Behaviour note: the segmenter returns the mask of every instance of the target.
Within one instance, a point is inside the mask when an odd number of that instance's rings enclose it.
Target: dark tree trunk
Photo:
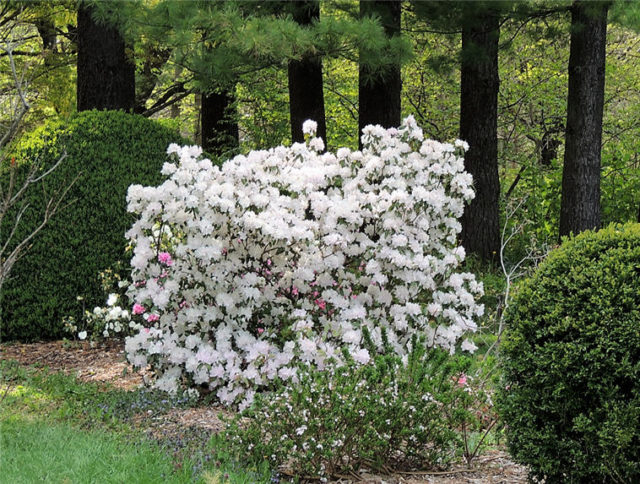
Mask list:
[[[78,20],[77,43],[78,50],[77,61],[77,107],[78,111],[93,109],[106,110],[121,110],[130,111],[134,108],[135,98],[135,69],[133,64],[127,57],[125,51],[125,43],[121,35],[115,27],[99,24],[93,20],[90,7],[81,3],[78,9]]]
[[[316,121],[318,126],[316,135],[326,141],[326,124],[324,104],[322,68],[322,59],[318,57],[306,57],[299,61],[290,61],[288,67],[288,81],[290,104],[291,135],[294,142],[304,142],[302,127],[303,122],[309,119]],[[319,20],[320,10],[319,1],[295,2],[293,18],[299,24],[305,26],[311,25],[315,21]]]
[[[381,73],[372,72],[370,68],[365,65],[361,64],[359,70],[359,135],[365,126],[372,124],[387,128],[400,126],[401,120],[401,92],[402,86],[400,65],[391,65]],[[401,19],[401,1],[397,0],[383,1],[368,1],[360,0],[360,17],[375,16],[380,18],[386,34],[390,38],[396,35],[400,35]]]
[[[234,97],[231,90],[224,90],[201,95],[201,127],[202,147],[206,152],[217,155],[223,155],[230,154],[239,144],[239,134],[238,125],[234,115]]]
[[[608,4],[591,2],[576,1],[572,8],[566,131],[559,234],[563,236],[574,234],[591,229],[598,229],[601,223],[600,204],[601,142],[605,77],[606,35]]]
[[[47,51],[51,52],[55,51],[57,42],[57,34],[54,23],[51,19],[47,18],[43,18],[36,21],[35,25],[42,40],[43,44],[43,49]]]
[[[460,138],[468,142],[470,147],[465,157],[465,168],[473,177],[476,196],[465,209],[462,219],[461,243],[468,253],[474,253],[486,261],[495,260],[500,248],[499,213],[499,198],[500,188],[498,172],[497,113],[499,84],[498,63],[499,17],[488,10],[475,16],[473,20],[464,22],[462,37],[460,132]]]
[[[145,53],[143,65],[138,77],[138,81],[136,84],[136,91],[134,112],[140,114],[146,112],[146,102],[151,96],[157,84],[161,70],[168,60],[172,51],[168,49],[163,49],[152,47]]]

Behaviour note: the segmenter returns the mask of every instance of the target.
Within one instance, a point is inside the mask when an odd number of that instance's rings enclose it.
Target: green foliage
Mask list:
[[[119,112],[91,112],[79,113],[66,121],[51,121],[24,138],[16,149],[16,162],[24,165],[35,159],[44,160],[44,167],[51,166],[65,151],[68,156],[53,173],[44,179],[41,186],[32,186],[27,195],[29,206],[22,219],[15,240],[21,240],[41,221],[45,205],[52,192],[66,186],[80,173],[79,177],[67,195],[68,206],[60,211],[38,235],[24,257],[16,263],[10,280],[6,283],[2,296],[2,335],[4,340],[30,340],[49,339],[62,336],[62,318],[69,315],[80,321],[84,313],[75,297],[82,296],[88,309],[105,303],[98,274],[103,270],[125,261],[125,233],[133,223],[133,215],[126,213],[126,191],[130,184],[158,185],[162,179],[160,171],[168,144],[182,141],[178,134],[148,119]]]
[[[529,466],[534,477],[546,477],[546,482],[639,482],[640,476],[640,320],[640,224],[610,225],[597,233],[588,232],[566,241],[542,263],[534,275],[520,286],[506,317],[508,332],[502,347],[504,383],[499,396],[499,406],[506,425],[509,449],[517,460]]]
[[[466,359],[451,357],[443,351],[434,349],[427,351],[418,346],[409,357],[408,365],[404,365],[399,357],[392,355],[377,356],[373,365],[357,365],[350,358],[345,366],[318,371],[301,370],[299,382],[282,387],[272,394],[260,394],[245,415],[252,418],[246,426],[240,417],[228,426],[227,433],[237,456],[258,461],[267,459],[274,465],[286,464],[299,476],[328,476],[356,471],[363,466],[379,471],[405,465],[434,469],[446,467],[461,444],[461,435],[455,430],[471,417],[468,408],[471,396],[458,380],[470,363]]]

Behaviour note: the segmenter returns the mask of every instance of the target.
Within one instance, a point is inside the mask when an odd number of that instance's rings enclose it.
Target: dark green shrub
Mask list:
[[[499,395],[499,407],[506,426],[509,449],[517,460],[529,466],[533,477],[545,478],[547,483],[640,482],[640,223],[609,227],[596,233],[588,232],[566,241],[543,262],[533,276],[519,287],[506,318],[508,334],[501,348],[504,371],[504,382]]]
[[[183,142],[178,133],[152,120],[120,112],[104,112],[91,111],[79,113],[68,120],[51,122],[25,137],[16,148],[15,156],[17,164],[24,164],[37,158],[44,160],[44,167],[51,166],[65,150],[68,156],[46,180],[43,186],[32,186],[28,195],[29,209],[25,214],[16,240],[21,240],[42,218],[43,208],[51,193],[81,174],[65,199],[72,204],[59,212],[39,234],[26,254],[13,268],[10,281],[4,285],[2,297],[2,339],[27,341],[62,337],[62,317],[73,315],[78,321],[82,316],[82,303],[75,299],[81,295],[88,310],[105,303],[98,273],[125,259],[125,233],[132,224],[133,216],[126,211],[126,195],[129,184],[158,185],[162,179],[160,171],[166,157],[167,146],[172,142]]]

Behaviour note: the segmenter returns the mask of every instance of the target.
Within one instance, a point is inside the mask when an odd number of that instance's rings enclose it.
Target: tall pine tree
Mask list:
[[[201,111],[200,115],[201,123],[202,148],[210,154],[221,155],[230,154],[239,144],[239,131],[235,113],[234,97],[231,89],[222,89],[208,93],[201,94]]]
[[[462,219],[461,243],[466,250],[479,256],[484,260],[495,260],[500,248],[499,205],[500,185],[498,171],[498,153],[497,118],[499,85],[498,64],[499,14],[490,8],[469,8],[463,13],[462,36],[460,118],[460,138],[468,142],[470,147],[465,156],[465,169],[474,177],[475,197],[465,209]]]
[[[98,22],[94,17],[94,8],[90,3],[83,1],[78,5],[77,22],[77,106],[78,111],[94,109],[103,110],[120,110],[129,111],[133,110],[135,102],[135,67],[132,61],[127,57],[125,41],[116,27],[105,22]]]
[[[301,60],[291,60],[288,64],[288,85],[290,106],[291,137],[294,142],[304,142],[304,136],[302,130],[302,124],[306,119],[311,119],[317,122],[317,135],[326,141],[326,124],[323,87],[322,59],[319,55],[305,55]],[[300,26],[309,26],[320,19],[320,5],[318,0],[306,1],[293,2],[293,18]]]
[[[402,87],[401,74],[401,67],[399,61],[374,69],[361,61],[359,69],[359,133],[368,124],[377,124],[387,128],[399,126],[401,121],[401,91]],[[376,17],[380,20],[388,40],[400,35],[401,21],[401,1],[397,0],[381,1],[382,0],[367,1],[361,0],[360,5],[360,17]]]
[[[610,2],[588,2],[577,0],[572,7],[567,113],[560,221],[560,236],[576,234],[582,231],[599,228],[601,222],[600,201],[601,151],[602,124],[604,100],[606,43],[607,15]]]

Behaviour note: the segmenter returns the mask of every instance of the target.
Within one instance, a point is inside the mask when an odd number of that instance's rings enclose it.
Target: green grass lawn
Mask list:
[[[76,429],[69,423],[48,421],[44,419],[28,419],[15,417],[0,420],[0,443],[2,449],[0,482],[10,484],[42,482],[71,483],[154,483],[158,482],[175,483],[194,482],[189,466],[178,469],[160,449],[148,442],[131,443],[115,434],[97,431],[84,431]]]
[[[14,484],[39,482],[62,483],[253,483],[271,482],[270,469],[249,470],[235,462],[224,450],[224,442],[186,432],[179,442],[158,440],[148,437],[144,429],[133,425],[133,417],[143,411],[159,415],[172,409],[189,406],[190,401],[143,389],[124,391],[107,386],[80,382],[72,376],[29,367],[22,367],[12,362],[0,361],[0,484]]]

